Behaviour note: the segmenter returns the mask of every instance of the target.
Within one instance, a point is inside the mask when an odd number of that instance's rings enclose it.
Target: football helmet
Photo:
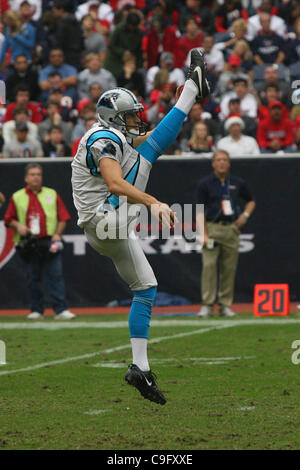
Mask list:
[[[124,88],[119,88],[109,90],[102,94],[97,103],[97,111],[99,118],[101,124],[113,127],[122,132],[125,136],[129,136],[135,138],[141,135],[146,135],[146,126],[141,117],[141,113],[144,109],[143,105],[140,103],[132,92]],[[128,128],[126,121],[126,115],[139,115],[140,120],[137,124],[137,128]]]

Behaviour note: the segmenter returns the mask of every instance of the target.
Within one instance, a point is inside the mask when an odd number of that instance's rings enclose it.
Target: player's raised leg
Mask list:
[[[180,131],[186,117],[196,100],[201,101],[210,94],[210,88],[206,77],[204,57],[204,53],[196,49],[191,50],[191,63],[186,81],[180,96],[176,104],[168,114],[164,118],[146,140],[142,144],[137,147],[137,150],[142,156],[153,164],[159,156],[163,154],[166,150],[174,141],[177,137]]]

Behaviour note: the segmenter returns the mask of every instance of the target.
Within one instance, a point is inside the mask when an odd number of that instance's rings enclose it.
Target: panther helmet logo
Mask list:
[[[4,223],[4,221],[0,221],[0,269],[2,269],[4,265],[8,262],[15,253],[15,245],[13,240],[14,234],[14,230],[11,228],[7,228]]]

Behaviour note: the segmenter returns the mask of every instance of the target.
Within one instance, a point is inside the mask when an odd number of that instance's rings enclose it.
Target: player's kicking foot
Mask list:
[[[125,380],[131,385],[137,388],[138,390],[144,398],[159,404],[163,405],[167,402],[165,398],[158,388],[152,373],[151,371],[143,372],[139,367],[134,364],[131,364],[125,376]]]
[[[195,48],[191,50],[191,63],[187,75],[187,79],[192,79],[200,91],[196,98],[196,101],[201,102],[210,94],[210,86],[208,81],[205,76],[206,74],[206,65],[204,59],[205,54],[203,50]]]

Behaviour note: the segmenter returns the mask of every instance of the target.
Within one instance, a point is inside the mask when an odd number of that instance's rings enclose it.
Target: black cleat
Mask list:
[[[187,79],[192,79],[200,91],[196,98],[196,102],[202,102],[210,93],[210,86],[208,81],[205,76],[206,72],[206,66],[204,58],[205,54],[203,50],[199,50],[195,48],[191,50],[191,64],[188,71],[187,75]]]
[[[159,404],[163,405],[167,402],[164,396],[160,391],[157,386],[155,380],[151,371],[143,372],[139,367],[134,364],[131,364],[125,376],[125,380],[131,385],[137,388],[138,390],[144,398]]]

